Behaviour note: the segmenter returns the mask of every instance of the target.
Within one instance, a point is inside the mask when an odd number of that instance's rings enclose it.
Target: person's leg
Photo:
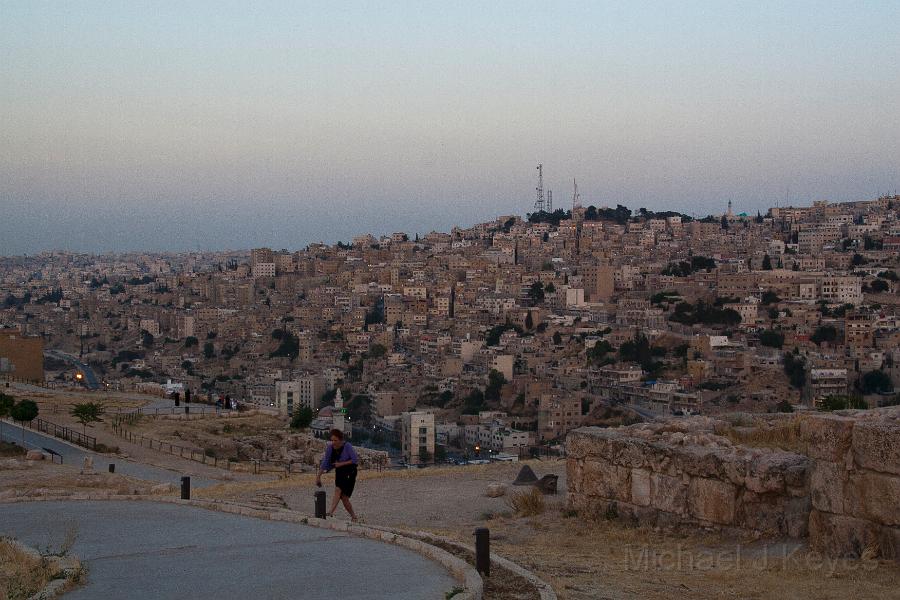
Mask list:
[[[341,500],[344,506],[347,511],[351,516],[351,518],[355,521],[357,518],[350,501],[350,498],[342,495]]]
[[[328,512],[328,516],[333,516],[338,504],[339,500],[341,499],[342,495],[340,488],[335,487],[331,504],[330,512]]]

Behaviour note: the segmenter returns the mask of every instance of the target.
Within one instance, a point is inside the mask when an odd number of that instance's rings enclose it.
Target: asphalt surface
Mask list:
[[[206,487],[221,482],[196,476],[188,472],[178,472],[171,470],[139,463],[92,452],[26,428],[24,433],[25,445],[27,449],[49,449],[63,456],[63,464],[79,467],[83,464],[84,456],[92,456],[94,460],[94,469],[98,471],[107,471],[109,463],[114,463],[116,473],[148,481],[153,481],[163,483],[172,483],[180,487],[181,476],[186,475],[191,476],[191,487]],[[14,425],[8,421],[4,421],[2,427],[2,440],[22,445],[22,430],[18,425]]]
[[[68,600],[119,599],[231,599],[376,600],[380,599],[411,600],[441,599],[458,584],[441,566],[411,551],[388,544],[291,523],[273,522],[208,511],[201,508],[145,502],[67,502],[18,503],[0,506],[0,534],[11,535],[27,545],[56,552],[69,529],[78,533],[70,554],[78,557],[87,568],[87,582],[64,596]]]

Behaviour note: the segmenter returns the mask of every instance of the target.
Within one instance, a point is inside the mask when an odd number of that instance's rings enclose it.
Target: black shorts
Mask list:
[[[335,469],[335,486],[340,489],[342,497],[351,497],[354,489],[357,473],[357,468],[355,464],[350,467],[339,468]]]

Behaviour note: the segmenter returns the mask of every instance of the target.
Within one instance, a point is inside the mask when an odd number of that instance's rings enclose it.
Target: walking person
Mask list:
[[[332,429],[330,433],[331,442],[327,446],[316,476],[316,487],[321,487],[321,474],[329,472],[333,467],[335,471],[335,488],[330,510],[327,516],[333,516],[339,501],[343,503],[353,522],[357,522],[358,518],[352,506],[350,499],[354,489],[357,473],[358,457],[356,452],[350,443],[345,441],[343,432],[338,429]]]

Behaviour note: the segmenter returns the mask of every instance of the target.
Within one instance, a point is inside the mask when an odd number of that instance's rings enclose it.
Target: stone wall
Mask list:
[[[832,556],[857,557],[868,551],[882,557],[900,560],[900,411],[883,411],[869,415],[861,411],[842,415],[820,415],[802,420],[800,424],[801,438],[808,443],[808,455],[814,459],[810,482],[810,491],[813,509],[810,516],[810,543],[816,549]]]
[[[749,417],[751,424],[738,427],[725,421],[698,417],[609,429],[590,427],[572,431],[567,438],[569,506],[588,518],[617,517],[654,526],[690,525],[810,538],[811,547],[831,556],[854,557],[869,555],[900,560],[900,408],[866,411]],[[750,446],[751,442],[771,446],[773,439],[795,451]],[[736,445],[731,437],[748,442]]]
[[[672,431],[669,425],[645,424],[613,429],[583,428],[570,433],[567,440],[569,507],[589,516],[615,516],[654,526],[665,526],[689,524],[719,528],[731,528],[797,537],[806,535],[810,506],[807,483],[810,461],[803,455],[734,446],[728,439],[709,432],[711,421],[703,419],[678,424],[678,430]]]

